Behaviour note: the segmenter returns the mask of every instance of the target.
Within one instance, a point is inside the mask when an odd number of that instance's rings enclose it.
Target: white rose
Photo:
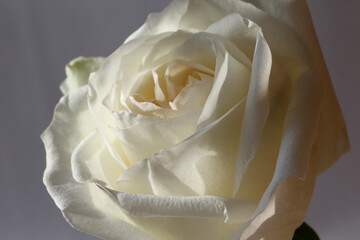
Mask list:
[[[302,223],[310,200],[316,175],[330,166],[348,149],[346,129],[315,35],[305,0],[175,0],[162,12],[150,15],[145,24],[127,39],[123,45],[105,60],[78,58],[67,66],[67,78],[61,88],[64,94],[56,108],[53,121],[42,136],[47,152],[47,166],[44,176],[44,184],[69,223],[76,228],[105,239],[160,239],[164,240],[205,239],[291,239],[295,229]]]

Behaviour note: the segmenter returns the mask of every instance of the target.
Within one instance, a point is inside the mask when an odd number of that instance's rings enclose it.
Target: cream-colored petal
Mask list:
[[[241,233],[239,232],[232,237],[231,240],[239,239],[240,240],[253,240],[264,239],[269,240],[288,239],[292,239],[295,229],[299,227],[303,222],[307,212],[315,185],[316,173],[316,149],[314,149],[311,158],[305,179],[291,178],[286,179],[278,185],[272,195],[266,208],[249,224],[242,229],[247,228]]]
[[[156,238],[132,222],[113,201],[109,196],[102,191],[96,184],[86,184],[88,188],[86,198],[80,205],[73,205],[63,210],[63,214],[68,222],[74,227],[81,231],[89,233],[102,239],[111,240],[125,240],[129,239],[144,240],[155,240]],[[68,190],[73,194],[77,193],[74,191],[79,189],[73,189],[68,187]]]
[[[114,113],[118,128],[113,130],[116,133],[124,151],[131,163],[134,164],[141,160],[152,156],[161,149],[165,149],[177,144],[191,135],[195,132],[197,120],[200,114],[200,108],[169,119],[162,119],[135,114],[124,111]]]
[[[239,138],[245,102],[244,100],[236,105],[220,118],[182,142],[169,148],[160,151],[153,156],[143,160],[124,171],[119,180],[119,187],[120,191],[132,193],[139,193],[172,196],[214,195],[228,197],[232,197],[234,170],[236,158],[238,151],[237,143]]]
[[[140,96],[129,96],[127,99],[126,103],[130,110],[130,112],[137,114],[140,114],[151,117],[156,117],[162,119],[167,119],[175,117],[178,113],[172,109],[166,108],[161,107],[154,103],[155,99],[151,100],[153,101],[148,101]]]
[[[138,226],[144,228],[160,240],[204,239],[217,240],[225,240],[233,234],[238,226],[239,227],[250,218],[258,203],[236,199],[224,198],[213,196],[191,196],[187,197],[175,196],[155,196],[118,192],[99,185],[102,190],[110,196],[119,207],[125,211],[130,219],[138,224]]]
[[[268,98],[269,96],[270,110],[269,115],[266,121],[256,153],[254,157],[250,162],[242,179],[241,184],[236,196],[237,198],[246,199],[254,201],[259,201],[270,183],[274,173],[279,152],[283,132],[285,115],[289,104],[291,94],[291,84],[288,78],[281,70],[275,60],[272,65],[272,71],[270,77]]]
[[[228,12],[236,12],[244,18],[246,18],[257,24],[261,29],[264,36],[271,50],[273,57],[276,58],[295,84],[299,74],[303,71],[305,66],[309,64],[309,60],[305,49],[297,37],[288,26],[274,18],[269,14],[257,8],[251,4],[242,1],[232,0],[227,0],[219,2],[214,0],[209,0],[213,5],[214,3]],[[231,38],[234,38],[232,39],[236,40],[236,36]]]
[[[177,59],[173,59],[169,64],[165,73],[165,76],[167,88],[167,96],[169,97],[169,101],[171,102],[175,101],[180,92],[185,88],[189,81],[191,77],[200,77],[199,73],[209,74],[213,74],[213,71],[202,64],[205,62],[195,60],[193,63],[187,60]],[[178,57],[180,56],[175,56]]]
[[[154,83],[154,93],[156,102],[162,107],[164,108],[168,108],[169,106],[167,91],[167,87],[165,82],[164,79],[164,75],[160,76],[159,75],[158,71],[156,71],[152,70],[152,75]],[[162,68],[165,69],[164,65]],[[164,70],[163,73],[165,72]]]
[[[221,55],[218,60],[220,65],[219,70],[215,73],[214,82],[212,89],[204,106],[203,111],[199,119],[198,126],[198,130],[208,125],[220,117],[228,111],[235,105],[242,100],[247,97],[249,87],[250,77],[250,69],[237,60],[229,53],[225,49],[221,49],[226,52],[224,52],[224,58],[221,63]],[[219,47],[215,49],[217,49],[218,55],[221,48]]]
[[[270,74],[272,63],[272,58],[270,49],[267,43],[261,33],[258,33],[257,41],[254,53],[250,84],[246,104],[243,123],[241,131],[239,146],[239,153],[237,157],[236,168],[235,173],[233,194],[235,196],[238,191],[244,174],[250,161],[255,157],[263,131],[269,112],[269,99],[268,95],[269,89]]]
[[[104,58],[100,57],[87,58],[83,57],[79,57],[74,59],[67,64],[65,68],[67,78],[61,83],[60,88],[61,92],[65,95],[87,84],[89,77],[90,73],[97,71],[100,67],[104,61]]]
[[[157,196],[118,192],[100,185],[97,185],[113,198],[117,200],[121,208],[122,208],[130,214],[139,217],[173,217],[196,218],[229,218],[229,214],[233,218],[234,222],[241,223],[246,222],[251,216],[255,210],[257,203],[249,201],[230,198],[224,198],[213,196]]]
[[[271,239],[289,239],[295,230],[302,222],[305,216],[310,201],[315,179],[315,170],[317,149],[315,145],[315,131],[318,126],[319,119],[322,102],[322,82],[318,80],[312,71],[308,70],[302,74],[294,91],[285,121],[285,127],[276,168],[273,179],[264,194],[252,219],[253,223],[247,222],[230,240],[238,239],[241,234],[243,234],[241,239]],[[299,187],[295,189],[291,187]]]
[[[70,225],[83,232],[90,233],[93,235],[102,239],[111,240],[158,240],[158,239],[141,230],[136,226],[125,221],[122,221],[117,217],[110,213],[104,213],[100,211],[95,207],[91,205],[85,206],[75,207],[63,213]]]
[[[303,44],[306,51],[311,62],[311,66],[324,81],[324,104],[321,115],[320,124],[318,132],[318,157],[317,170],[319,173],[324,171],[337,161],[341,155],[349,150],[350,146],[346,128],[342,113],[335,94],[327,68],[322,55],[321,50],[311,18],[307,4],[305,0],[276,0],[272,1],[262,0],[247,0],[280,21],[289,26]]]
[[[296,75],[303,70],[303,66],[308,60],[307,54],[299,40],[292,30],[285,24],[253,5],[243,1],[235,0],[225,0],[221,1],[213,0],[197,0],[191,1],[175,0],[165,9],[162,12],[151,15],[143,26],[130,37],[129,40],[135,39],[141,37],[154,35],[165,32],[172,31],[176,31],[180,29],[186,31],[205,31],[211,25],[232,13],[238,13],[242,17],[250,20],[260,26],[268,43],[273,51],[273,55],[277,57],[286,66],[290,65],[287,69],[290,74],[295,74],[295,79],[297,79]],[[201,22],[201,24],[194,25],[193,22]],[[234,33],[234,40],[236,38]]]
[[[87,137],[82,140],[74,150],[71,159],[71,166],[74,179],[78,182],[83,183],[87,182],[90,183],[98,183],[107,186],[111,187],[116,188],[116,181],[118,177],[124,169],[119,166],[116,161],[110,154],[103,139],[101,135],[98,131],[92,131]]]
[[[181,31],[180,30],[175,32],[170,36],[160,40],[151,47],[148,51],[142,58],[142,62],[139,71],[143,71],[150,68],[153,68],[168,62],[171,55],[174,50],[193,35],[192,33]]]
[[[153,13],[149,15],[146,21],[140,28],[127,38],[126,42],[133,40],[137,38],[152,35],[154,35],[165,32],[174,32],[179,30],[183,30],[193,32],[197,32],[205,29],[212,23],[218,20],[222,17],[224,13],[218,8],[210,4],[206,1],[180,0],[175,0],[170,3],[164,10],[158,13]]]
[[[198,68],[208,74],[210,69],[210,71],[215,69],[216,60],[216,56],[213,48],[214,38],[211,34],[201,32],[195,34],[190,38],[174,50],[169,61],[169,65],[173,63],[177,68],[176,64],[186,65],[189,65],[189,63],[194,63],[193,67]]]
[[[45,146],[47,162],[43,180],[50,194],[53,198],[58,207],[62,210],[73,204],[81,204],[84,194],[87,190],[86,184],[82,189],[82,186],[76,183],[72,176],[71,169],[71,155],[73,151],[78,144],[87,134],[95,129],[95,125],[92,121],[92,118],[87,109],[86,99],[87,89],[85,86],[72,93],[61,98],[55,110],[54,117],[50,125],[41,136]],[[67,190],[67,184],[74,184],[73,189],[78,188],[80,189],[79,193],[73,196],[71,192]],[[82,122],[86,119],[89,119],[85,122]]]
[[[253,22],[248,19],[243,18],[240,14],[235,13],[231,13],[218,21],[211,24],[205,31],[206,32],[216,34],[231,42],[235,47],[230,48],[229,51],[233,54],[238,53],[236,58],[247,66],[251,66],[251,60],[252,60],[256,42],[257,34],[261,31],[260,27]],[[240,50],[235,50],[237,48]]]
[[[129,216],[129,218],[139,226],[140,226],[152,235],[158,240],[174,240],[195,239],[218,240],[228,240],[236,230],[243,224],[228,224],[224,223],[224,218],[193,218],[171,217],[155,217],[143,218],[139,217]]]
[[[254,218],[266,209],[275,190],[284,180],[291,178],[299,178],[302,182],[309,174],[309,170],[314,160],[310,161],[311,157],[316,158],[317,156],[312,155],[312,151],[317,151],[315,142],[316,134],[316,130],[319,125],[320,111],[322,105],[323,95],[322,83],[310,68],[302,74],[299,79],[293,94],[291,100],[286,116],[284,130],[275,172],[271,182],[264,194],[253,217]],[[293,232],[297,226],[299,226],[305,215],[308,204],[302,206],[298,211],[298,216],[293,216],[298,225],[283,229],[284,233]],[[306,195],[305,198],[309,200],[311,196]],[[279,228],[275,221],[274,228]],[[239,235],[244,229],[243,227],[238,233]],[[282,220],[278,222],[282,226]],[[314,186],[310,185],[311,189]]]
[[[202,109],[207,99],[213,85],[213,76],[205,74],[199,73],[194,73],[201,79],[198,79],[190,75],[188,79],[188,84],[182,89],[176,97],[173,102],[169,102],[172,109],[181,111],[185,112],[190,111],[194,109]]]
[[[81,183],[76,182],[72,176],[71,165],[71,155],[78,144],[90,133],[96,128],[96,126],[88,109],[86,96],[88,91],[87,87],[85,86],[62,98],[56,107],[54,117],[50,125],[42,135],[42,139],[46,147],[47,165],[44,174],[43,180],[49,193],[70,224],[76,228],[102,238],[111,239],[154,239],[132,225],[116,206],[95,184]]]
[[[291,29],[301,41],[304,45],[308,52],[311,53],[310,57],[316,59],[320,65],[318,66],[314,66],[315,68],[324,70],[325,65],[322,57],[321,50],[318,43],[316,35],[311,18],[309,10],[307,5],[306,0],[275,0],[271,1],[263,0],[243,0],[252,4],[267,14],[273,17],[279,21],[289,26]]]

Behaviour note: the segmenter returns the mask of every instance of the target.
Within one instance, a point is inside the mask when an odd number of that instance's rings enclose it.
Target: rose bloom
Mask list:
[[[104,239],[144,240],[151,239],[169,240],[200,239],[291,239],[296,228],[303,222],[312,194],[316,175],[331,166],[349,147],[345,126],[316,37],[305,0],[175,0],[161,12],[150,15],[144,25],[131,35],[116,51],[106,58],[77,58],[66,66],[67,78],[60,87],[64,95],[56,107],[53,120],[42,136],[47,154],[47,165],[44,176],[44,182],[50,194],[68,222],[76,228]]]

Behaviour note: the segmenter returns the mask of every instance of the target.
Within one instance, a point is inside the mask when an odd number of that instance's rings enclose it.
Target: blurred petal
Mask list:
[[[61,92],[65,95],[87,84],[89,77],[90,73],[97,71],[100,67],[104,60],[105,59],[101,57],[87,58],[83,57],[79,57],[74,59],[67,64],[65,69],[67,78],[64,80],[60,86]]]

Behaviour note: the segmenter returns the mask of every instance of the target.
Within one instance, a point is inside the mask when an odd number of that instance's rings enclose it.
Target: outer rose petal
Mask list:
[[[266,222],[271,216],[266,213],[267,209],[271,208],[271,196],[276,196],[275,188],[279,188],[281,183],[291,178],[298,178],[299,184],[306,186],[305,193],[308,193],[304,197],[306,201],[300,203],[298,198],[291,196],[292,191],[283,191],[283,196],[288,202],[288,204],[277,206],[278,210],[273,214],[280,213],[274,217],[277,221],[271,221],[272,228],[265,227],[259,234],[266,236],[272,236],[271,229],[281,229],[278,234],[289,234],[294,232],[296,227],[301,224],[306,213],[314,184],[301,183],[307,177],[313,178],[311,164],[313,164],[315,155],[310,154],[314,147],[316,130],[320,117],[319,109],[321,109],[322,101],[322,84],[315,76],[312,71],[306,71],[299,80],[292,97],[285,121],[285,125],[276,168],[273,179],[264,194],[252,219],[259,219],[250,224],[256,228]],[[293,216],[281,213],[287,212],[289,206],[293,206],[298,207],[297,212]],[[234,236],[233,240],[242,233],[246,227],[246,225]],[[289,225],[290,218],[294,223]],[[301,188],[298,193],[302,195]],[[311,163],[310,161],[311,155],[313,158]]]
[[[338,160],[340,156],[348,151],[350,147],[345,124],[331,81],[329,74],[326,67],[311,19],[306,0],[246,0],[257,6],[265,12],[268,13],[289,26],[294,32],[304,45],[312,61],[311,66],[318,73],[320,78],[325,82],[324,87],[324,104],[321,115],[320,123],[318,131],[318,154],[317,169],[318,173],[323,172]]]
[[[289,178],[280,183],[272,195],[270,200],[265,210],[261,213],[246,227],[239,240],[255,240],[264,239],[268,240],[291,239],[294,234],[294,230],[302,223],[311,199],[316,177],[316,148],[313,152],[308,170],[306,179],[302,180],[297,178]]]
[[[119,209],[95,184],[79,183],[74,180],[71,169],[71,156],[76,146],[90,133],[94,130],[95,125],[89,112],[86,97],[88,90],[87,85],[63,97],[56,107],[53,120],[47,130],[43,133],[42,138],[45,145],[47,156],[47,165],[44,175],[43,181],[56,204],[60,208],[68,222],[73,226],[82,231],[88,232],[102,238],[111,239],[124,239],[122,240],[135,239],[141,240],[154,239],[142,231],[125,220],[126,218]]]
[[[97,71],[100,67],[104,60],[104,58],[100,57],[87,58],[83,57],[78,57],[69,62],[66,66],[65,69],[67,77],[62,83],[60,87],[61,92],[65,95],[87,84],[89,77],[90,73]]]

